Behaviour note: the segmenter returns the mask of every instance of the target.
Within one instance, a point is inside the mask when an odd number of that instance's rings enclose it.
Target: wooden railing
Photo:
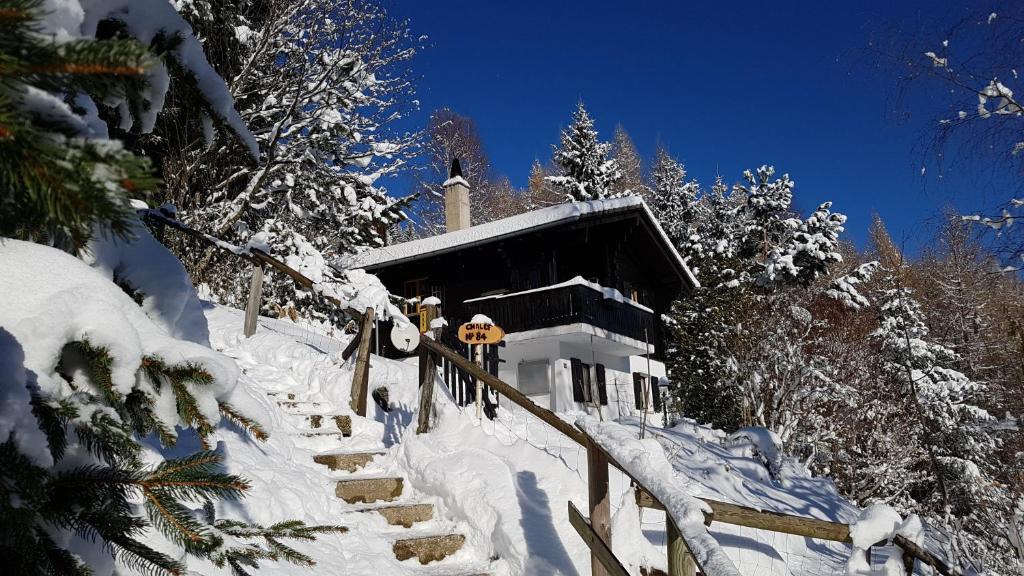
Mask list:
[[[501,296],[481,298],[463,302],[468,314],[480,313],[489,317],[507,333],[520,332],[579,323],[584,323],[643,342],[655,336],[654,314],[633,305],[604,297],[602,292],[586,285],[575,284],[560,287]]]
[[[429,433],[434,381],[437,377],[436,366],[444,358],[460,369],[480,380],[507,399],[587,449],[591,507],[589,523],[570,502],[570,520],[592,551],[592,565],[597,565],[606,571],[594,574],[626,574],[611,554],[610,518],[594,506],[595,495],[599,503],[608,488],[600,486],[607,481],[607,465],[613,466],[629,476],[628,472],[581,431],[552,412],[537,405],[515,388],[472,363],[455,351],[429,338],[423,338],[420,347],[420,386],[421,396],[417,433]],[[837,542],[850,543],[850,526],[846,524],[762,510],[701,497],[711,510],[704,520],[708,527],[714,522]],[[698,559],[693,557],[672,519],[668,517],[669,546],[668,555],[671,574],[693,576],[698,568],[709,576],[722,576],[706,573]],[[903,551],[907,574],[912,574],[915,559],[931,567],[943,576],[960,576],[959,572],[925,549],[897,534],[891,542]],[[642,485],[637,485],[638,506],[664,511],[664,506]],[[603,461],[605,472],[600,473]]]
[[[144,210],[143,219],[160,230],[157,237],[162,237],[164,227],[170,227],[223,252],[252,263],[253,273],[245,315],[243,330],[245,337],[255,334],[256,320],[261,303],[262,286],[264,267],[269,267],[288,276],[301,287],[315,291],[315,282],[298,271],[257,248],[238,249],[227,242],[192,228],[177,220],[154,210]],[[345,305],[335,298],[325,294],[326,300],[341,308],[351,317],[359,322],[358,332],[349,345],[343,352],[343,359],[348,360],[354,352],[358,351],[352,383],[350,405],[358,416],[366,416],[367,409],[370,345],[370,339],[375,312],[372,306],[361,312]]]

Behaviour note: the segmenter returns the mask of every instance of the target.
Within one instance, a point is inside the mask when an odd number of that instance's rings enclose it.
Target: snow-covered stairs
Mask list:
[[[313,455],[313,462],[323,467],[334,484],[335,496],[352,506],[352,513],[378,514],[393,531],[383,531],[378,535],[390,540],[395,558],[401,561],[415,559],[422,565],[440,562],[459,551],[465,543],[464,535],[452,530],[452,523],[436,518],[434,504],[421,501],[407,489],[406,479],[400,476],[388,475],[375,466],[375,460],[386,455],[384,445],[368,447],[364,437],[357,441],[353,433],[353,415],[333,412],[322,403],[300,399],[295,393],[274,394],[279,407],[293,427],[296,443],[323,451]],[[456,575],[479,574],[476,570],[462,571],[454,567],[455,571],[442,573]],[[327,450],[321,449],[326,442],[334,446]]]

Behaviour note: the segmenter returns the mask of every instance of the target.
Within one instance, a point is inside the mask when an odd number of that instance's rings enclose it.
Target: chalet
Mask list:
[[[447,232],[438,236],[382,247],[355,256],[348,267],[360,267],[377,275],[393,294],[403,295],[413,302],[406,311],[410,316],[421,313],[418,303],[432,296],[440,301],[440,311],[451,328],[446,331],[449,343],[458,325],[482,313],[507,333],[502,346],[495,349],[497,376],[552,411],[580,410],[586,406],[605,405],[612,416],[643,408],[660,408],[658,385],[664,382],[662,315],[674,300],[697,286],[697,281],[639,196],[557,205],[470,227],[469,186],[455,163],[450,178],[444,183]]]

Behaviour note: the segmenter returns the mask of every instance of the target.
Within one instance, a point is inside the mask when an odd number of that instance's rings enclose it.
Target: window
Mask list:
[[[575,402],[584,403],[588,403],[592,402],[591,374],[590,374],[591,366],[576,358],[571,358],[571,370],[573,394],[573,398]]]
[[[549,371],[549,364],[547,360],[521,362],[518,367],[518,387],[519,391],[528,396],[550,394]]]

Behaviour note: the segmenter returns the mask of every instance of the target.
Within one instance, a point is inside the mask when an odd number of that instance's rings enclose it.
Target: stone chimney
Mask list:
[[[445,191],[445,220],[447,233],[471,227],[470,216],[469,184],[463,177],[459,161],[456,157],[452,162],[449,179],[442,184]]]

